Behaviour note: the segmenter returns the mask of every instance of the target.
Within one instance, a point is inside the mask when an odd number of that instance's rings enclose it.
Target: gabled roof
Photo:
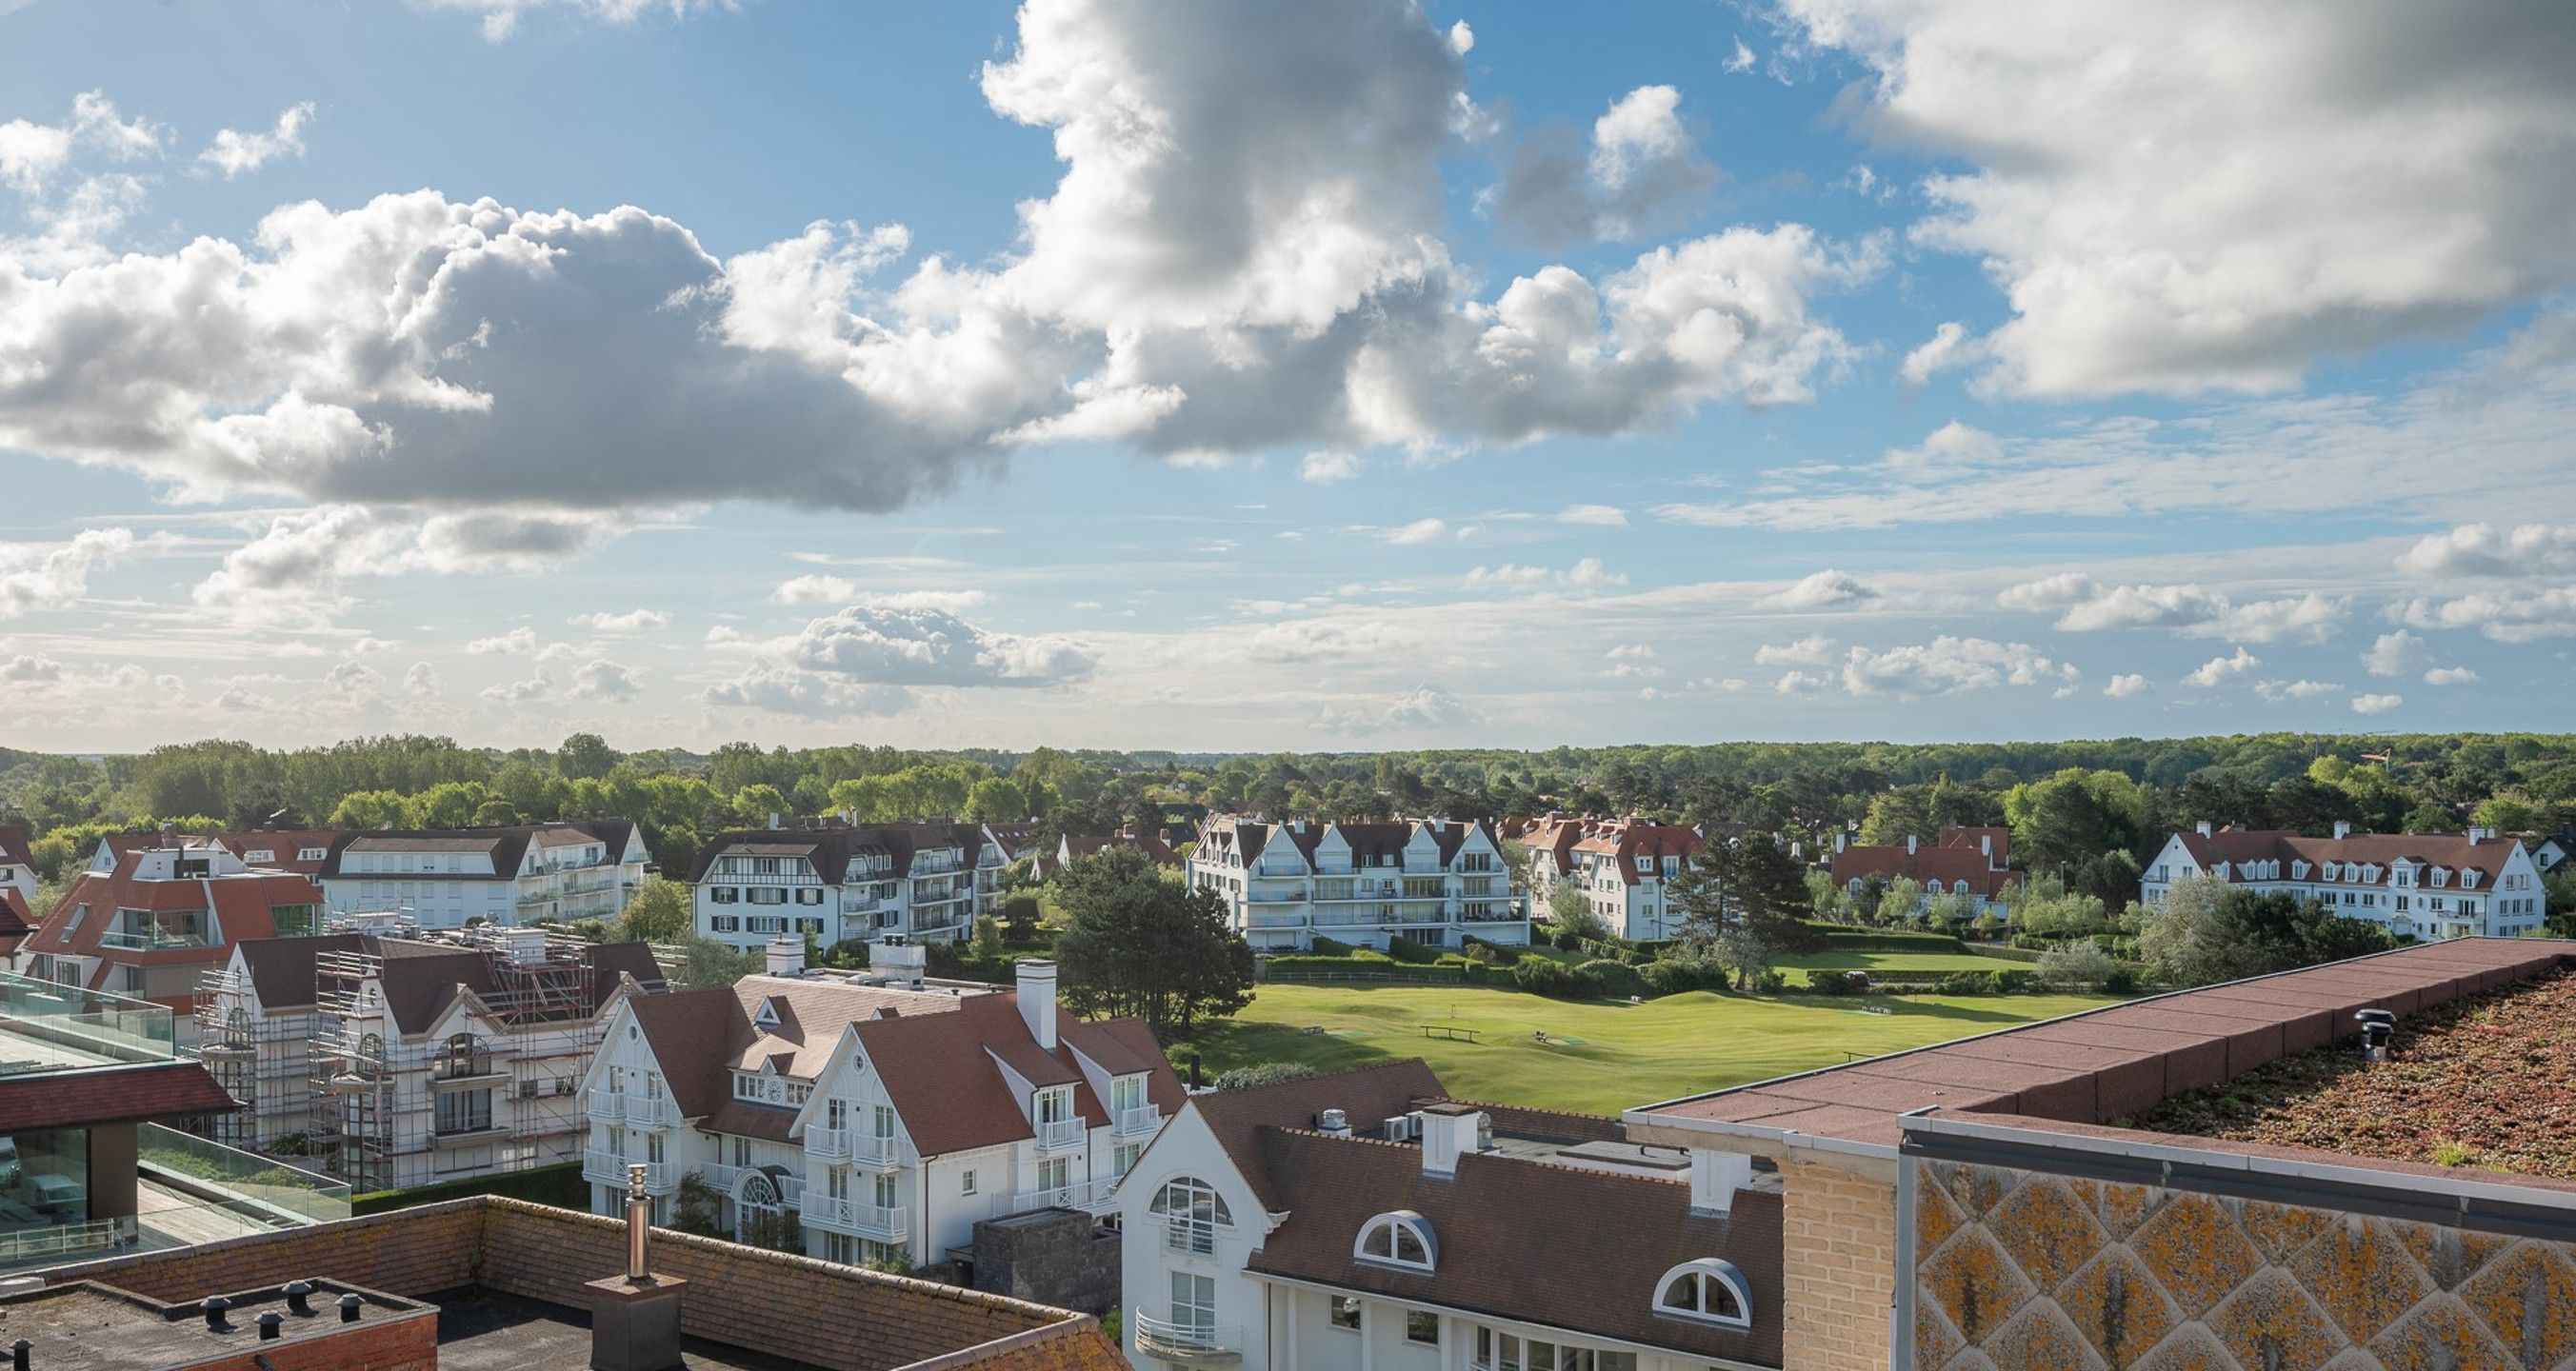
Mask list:
[[[16,1131],[31,1132],[44,1129],[228,1113],[240,1107],[198,1061],[182,1060],[134,1067],[0,1077],[0,1116]]]
[[[2002,826],[1965,826],[1951,825],[1940,829],[1938,845],[1984,851],[1991,850],[1992,864],[1998,868],[2008,864],[2012,830]]]
[[[29,835],[24,827],[12,825],[0,825],[0,865],[14,865],[32,867],[33,861],[29,851]]]
[[[492,873],[403,873],[416,879],[461,880],[516,880],[530,844],[551,833],[553,844],[594,840],[603,843],[613,864],[623,857],[635,829],[631,821],[620,819],[583,819],[544,824],[448,829],[376,830],[340,834],[331,846],[320,874],[328,879],[379,879],[391,873],[346,870],[345,855],[350,852],[481,852],[490,854]]]
[[[2248,862],[2279,860],[2286,878],[2292,861],[2304,860],[2314,865],[2360,863],[2380,867],[2383,876],[2395,862],[2481,872],[2480,889],[2489,888],[2520,843],[2516,838],[2490,836],[2477,841],[2464,834],[2353,834],[2339,839],[2312,837],[2290,832],[2222,828],[2205,835],[2193,830],[2175,835],[2204,870],[2223,862],[2237,868]]]
[[[19,942],[32,933],[36,925],[25,897],[13,886],[0,886],[0,955],[14,950]]]
[[[1418,1147],[1265,1125],[1258,1130],[1259,1166],[1288,1215],[1247,1264],[1253,1271],[1604,1336],[1707,1357],[1778,1365],[1782,1325],[1782,1198],[1776,1190],[1738,1190],[1725,1217],[1693,1212],[1689,1184],[1490,1153],[1463,1155],[1449,1178],[1427,1175]],[[1654,1313],[1655,1288],[1664,1274],[1685,1262],[1713,1256],[1735,1264],[1751,1289],[1752,1327],[1735,1331]],[[1438,1244],[1435,1271],[1420,1274],[1357,1262],[1352,1256],[1357,1236],[1371,1217],[1408,1210],[1424,1219]]]
[[[804,857],[826,884],[841,885],[853,856],[882,851],[890,857],[892,875],[908,875],[916,851],[923,848],[959,847],[965,849],[969,866],[976,864],[985,841],[983,829],[968,823],[926,823],[922,824],[880,824],[809,829],[743,830],[719,833],[702,844],[692,861],[687,879],[693,884],[703,883],[718,857],[732,853]]]
[[[213,835],[213,841],[246,863],[267,870],[285,870],[308,876],[318,876],[328,862],[329,849],[342,835],[334,830],[251,830]],[[264,850],[273,854],[265,860],[254,861],[246,854]],[[318,850],[322,855],[309,861],[299,855],[309,850]]]
[[[1906,878],[1925,883],[1939,879],[1948,889],[1965,880],[1973,891],[1986,899],[1997,899],[2021,881],[2021,874],[2001,869],[2000,863],[1973,846],[1919,846],[1910,852],[1902,845],[1854,845],[1833,853],[1830,870],[1837,885],[1856,880]]]
[[[1652,823],[1633,818],[1595,826],[1589,834],[1573,844],[1572,851],[1612,856],[1624,884],[1634,886],[1642,879],[1635,862],[1638,857],[1652,858],[1659,875],[1662,858],[1671,857],[1687,861],[1707,845],[1700,835],[1689,827]]]
[[[1157,835],[1122,832],[1114,834],[1100,834],[1066,835],[1062,840],[1062,850],[1070,860],[1076,860],[1113,847],[1132,848],[1142,852],[1157,865],[1169,867],[1179,866],[1181,859],[1171,846]]]
[[[997,1058],[1036,1086],[1074,1084],[1076,1112],[1096,1126],[1109,1118],[1077,1065],[1076,1049],[1113,1075],[1149,1070],[1149,1099],[1176,1114],[1187,1096],[1145,1024],[1127,1019],[1085,1023],[1059,1010],[1055,1051],[1041,1050],[1019,1011],[1016,992],[961,996],[853,985],[833,980],[751,976],[729,988],[679,991],[631,1002],[682,1115],[702,1119],[708,1129],[783,1139],[794,1113],[762,1106],[733,1107],[731,1072],[768,1068],[804,1081],[820,1078],[844,1032],[851,1031],[894,1104],[917,1150],[935,1156],[1032,1137],[1024,1106],[996,1065]],[[777,1009],[778,1027],[765,1031],[756,1023],[764,1003]]]
[[[83,872],[64,893],[23,945],[26,952],[106,958],[117,962],[146,965],[221,962],[232,943],[277,936],[274,909],[280,906],[322,906],[323,894],[309,879],[295,874],[264,872],[148,880],[135,873],[147,852],[140,850],[124,854],[112,873]],[[120,908],[163,913],[212,912],[224,939],[203,948],[177,948],[145,951],[101,948],[99,939],[110,929]],[[86,904],[89,912],[72,928],[73,914]]]

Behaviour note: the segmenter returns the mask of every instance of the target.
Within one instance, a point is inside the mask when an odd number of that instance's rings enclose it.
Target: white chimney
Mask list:
[[[1906,841],[1906,849],[1909,856],[1916,854],[1918,847],[1918,839],[1916,835],[1908,834]]]
[[[767,828],[772,831],[778,830],[781,825],[781,814],[776,811],[770,811],[767,816]]]
[[[1993,848],[1993,839],[1991,834],[1980,834],[1980,851],[1991,859]]]
[[[1345,1109],[1329,1108],[1322,1111],[1318,1118],[1318,1131],[1331,1136],[1350,1136],[1352,1132]]]
[[[784,937],[770,939],[765,948],[765,966],[768,975],[794,978],[804,974],[804,948],[802,940]]]
[[[886,940],[872,944],[869,951],[870,971],[917,989],[921,986],[926,974],[926,947],[903,941]]]
[[[2213,826],[2210,820],[2199,820],[2196,825],[2196,830],[2199,836],[2206,838],[2213,836]]]
[[[2333,838],[2338,841],[2346,839],[2350,836],[2352,826],[2350,822],[2345,820],[2336,820],[2333,824]]]
[[[1691,1208],[1696,1212],[1723,1215],[1729,1213],[1735,1192],[1750,1187],[1752,1180],[1752,1158],[1745,1154],[1693,1149],[1690,1155]]]
[[[1459,1104],[1434,1104],[1419,1111],[1421,1133],[1420,1144],[1424,1173],[1435,1176],[1454,1176],[1459,1157],[1483,1150],[1491,1124],[1484,1112]]]
[[[1835,834],[1834,847],[1835,852],[1840,853],[1847,849],[1849,836],[1847,832],[1839,831]]]
[[[1056,967],[1053,961],[1039,959],[1024,959],[1016,963],[1016,998],[1021,1015],[1042,1050],[1052,1052],[1057,1046],[1057,1016]]]
[[[2468,829],[2468,839],[2473,844],[2484,842],[2492,839],[2495,835],[2495,830],[2491,828],[2482,826],[2473,826]]]

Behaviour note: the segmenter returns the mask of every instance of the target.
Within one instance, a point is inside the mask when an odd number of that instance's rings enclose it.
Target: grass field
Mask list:
[[[1451,1091],[1462,1097],[1607,1114],[1640,1104],[1839,1063],[1847,1051],[1872,1055],[1979,1033],[2115,1002],[2100,996],[1752,998],[1701,992],[1664,997],[1636,1005],[1607,1002],[1572,1003],[1498,988],[1330,985],[1264,985],[1238,1019],[1170,1049],[1176,1064],[1198,1050],[1209,1073],[1260,1062],[1299,1061],[1326,1071],[1415,1055],[1426,1059]],[[1424,1038],[1424,1023],[1477,1029],[1477,1043]],[[1863,1003],[1893,1012],[1869,1013]]]

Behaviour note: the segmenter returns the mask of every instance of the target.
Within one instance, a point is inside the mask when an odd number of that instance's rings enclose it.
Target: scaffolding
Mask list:
[[[193,997],[193,1018],[198,1031],[198,1055],[211,1076],[241,1107],[236,1111],[210,1116],[203,1121],[206,1136],[232,1147],[248,1149],[265,1147],[301,1127],[308,1112],[305,1041],[313,1026],[310,1012],[267,1013],[256,1005],[255,986],[228,966],[203,972]]]

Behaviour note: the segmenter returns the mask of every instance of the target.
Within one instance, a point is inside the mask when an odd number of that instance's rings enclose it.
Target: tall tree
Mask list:
[[[1812,950],[1822,946],[1823,938],[1802,921],[1812,908],[1802,863],[1770,835],[1756,833],[1731,841],[1710,842],[1669,884],[1669,901],[1685,913],[1682,938],[1708,948],[1723,933],[1740,930],[1751,933],[1773,954]]]
[[[1164,1040],[1188,1033],[1204,1020],[1231,1016],[1251,1000],[1253,960],[1249,946],[1229,928],[1223,905],[1214,894],[1167,879],[1147,856],[1133,848],[1111,848],[1073,862],[1057,879],[1057,898],[1068,919],[1055,947],[1067,1007],[1080,1014],[1141,1017]]]

